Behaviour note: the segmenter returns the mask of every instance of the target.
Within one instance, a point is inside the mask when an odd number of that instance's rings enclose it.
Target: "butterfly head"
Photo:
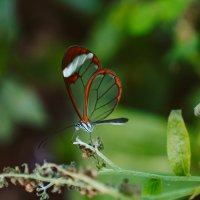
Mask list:
[[[75,126],[76,130],[82,129],[87,132],[90,133],[94,132],[93,131],[93,125],[89,122],[79,121],[81,122],[78,122]]]

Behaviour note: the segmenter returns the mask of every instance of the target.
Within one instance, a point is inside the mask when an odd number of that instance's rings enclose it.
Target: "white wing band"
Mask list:
[[[91,53],[87,53],[89,54],[82,54],[74,58],[72,62],[65,67],[63,71],[63,76],[66,77],[66,78],[72,76],[70,75],[74,75],[72,74],[77,71],[81,65],[83,65],[86,60],[91,59],[93,58],[93,54]]]

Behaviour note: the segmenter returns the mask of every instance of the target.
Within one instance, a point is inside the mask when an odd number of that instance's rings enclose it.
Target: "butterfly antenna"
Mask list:
[[[44,138],[38,145],[37,148],[38,150],[41,149],[42,146],[45,146],[46,142],[47,141],[49,137]]]
[[[70,125],[66,126],[56,130],[57,131],[51,132],[51,134],[52,132],[51,137],[52,135],[53,133],[53,135],[58,134],[66,129],[73,127],[75,126],[73,125]],[[39,149],[43,146],[46,146],[44,145],[48,142],[47,141],[50,137],[51,136],[48,136],[44,138],[38,145],[37,149]]]

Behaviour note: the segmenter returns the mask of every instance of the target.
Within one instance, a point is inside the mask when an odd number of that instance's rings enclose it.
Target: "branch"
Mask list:
[[[121,168],[115,164],[109,159],[98,150],[98,146],[96,145],[94,145],[94,147],[82,141],[78,138],[77,137],[75,142],[72,143],[75,145],[79,146],[80,149],[84,149],[82,148],[83,146],[85,151],[89,150],[91,151],[99,157],[109,166],[113,169],[116,170],[120,170]]]
[[[67,165],[58,165],[51,163],[44,162],[44,165],[38,165],[38,163],[32,173],[29,173],[27,164],[24,171],[18,167],[12,168],[5,168],[4,173],[0,174],[0,188],[9,186],[8,180],[15,185],[19,184],[24,187],[27,192],[32,192],[36,191],[41,200],[48,199],[49,197],[47,191],[50,187],[52,193],[61,193],[61,187],[65,186],[69,189],[74,189],[80,191],[81,194],[91,197],[99,194],[103,194],[108,195],[112,197],[123,199],[128,199],[116,189],[99,182],[96,179],[96,174],[92,169],[87,169],[82,172],[78,172],[74,166],[70,165],[66,166]]]

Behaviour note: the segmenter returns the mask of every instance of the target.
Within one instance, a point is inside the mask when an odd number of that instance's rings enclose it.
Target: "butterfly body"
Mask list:
[[[91,52],[88,49],[76,46],[72,46],[74,47],[70,47],[64,56],[62,64],[62,70],[63,76],[67,89],[70,98],[74,108],[79,118],[79,122],[75,126],[76,130],[82,129],[90,134],[93,131],[94,125],[99,124],[105,123],[114,124],[122,124],[128,121],[126,118],[119,118],[111,120],[105,120],[106,117],[111,114],[117,105],[120,99],[122,91],[121,84],[119,79],[114,72],[108,69],[103,69],[97,57]]]
[[[75,125],[75,129],[78,130],[82,129],[83,130],[88,133],[92,133],[93,131],[94,125],[88,122],[85,122],[81,121],[79,122]]]

